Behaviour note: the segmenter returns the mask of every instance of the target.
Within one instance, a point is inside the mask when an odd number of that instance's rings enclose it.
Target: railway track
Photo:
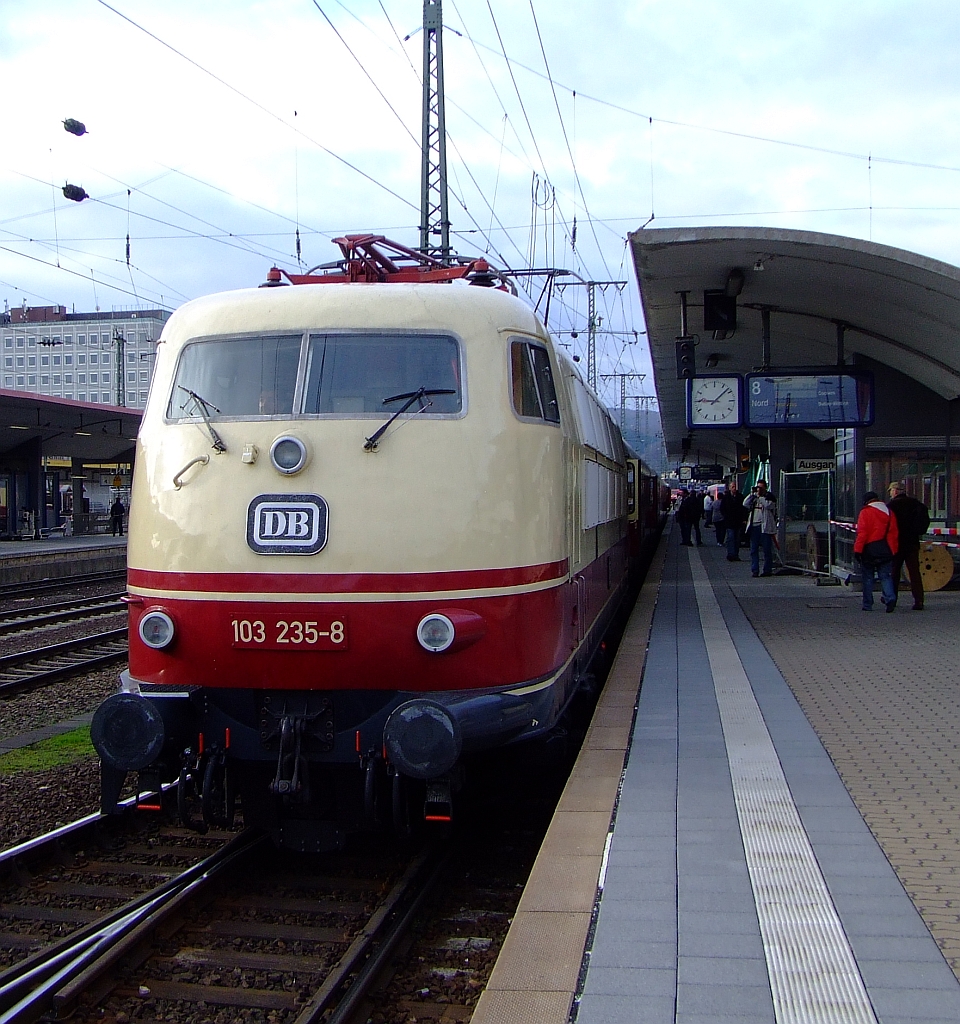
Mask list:
[[[298,1024],[335,1024],[347,1021],[419,912],[442,867],[444,851],[427,847],[399,870],[394,858],[318,858],[276,853],[264,834],[247,829],[207,857],[150,890],[91,920],[77,909],[66,912],[78,926],[69,936],[50,943],[0,974],[0,1021],[26,1023],[52,1013],[79,1021],[102,1019],[105,999],[114,1018],[141,1016],[146,1001],[158,1019],[175,1020],[179,1006],[218,1008],[272,1013],[270,1019]],[[105,896],[117,892],[116,879],[102,863],[89,861],[81,866],[90,882],[59,883],[63,894],[94,898],[99,886]],[[123,879],[123,863],[113,866]],[[9,910],[1,904],[0,920]]]
[[[0,598],[11,596],[19,597],[37,593],[62,590],[74,587],[126,579],[126,569],[121,569],[44,579],[38,581],[8,584],[0,585]]]
[[[0,696],[8,696],[42,687],[54,682],[113,663],[127,657],[127,631],[125,627],[32,650],[0,657]]]
[[[22,609],[0,612],[0,634],[30,630],[101,615],[121,612],[126,608],[121,599],[125,594],[125,590],[101,596],[76,599]]]

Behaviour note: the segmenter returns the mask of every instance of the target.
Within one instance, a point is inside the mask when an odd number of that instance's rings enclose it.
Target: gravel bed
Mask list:
[[[119,661],[115,664],[90,673],[63,680],[36,691],[19,694],[0,701],[0,739],[16,736],[49,725],[58,723],[95,710],[104,699],[117,691],[119,674],[125,667],[125,662]]]
[[[19,597],[13,594],[0,595],[0,612],[19,610],[28,610],[32,608],[63,601],[101,596],[122,591],[125,585],[122,577],[100,582],[43,591]],[[25,589],[31,584],[24,584]]]
[[[96,811],[99,806],[99,763],[97,758],[93,757],[42,772],[21,773],[14,775],[0,775],[0,849],[4,849],[47,832]]]

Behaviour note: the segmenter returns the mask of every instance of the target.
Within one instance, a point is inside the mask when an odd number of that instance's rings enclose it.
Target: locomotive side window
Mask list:
[[[185,346],[178,366],[167,414],[170,419],[193,418],[201,415],[201,408],[208,419],[230,417],[292,415],[302,338],[297,336],[248,337],[198,342]]]
[[[522,417],[539,419],[554,423],[560,423],[559,405],[548,354],[544,347],[515,339],[511,344],[512,393],[515,411]]]
[[[426,395],[422,415],[455,414],[462,410],[459,347],[455,339],[443,335],[315,334],[310,336],[303,408],[305,414],[330,414],[342,416],[389,413],[399,407],[394,402],[410,397],[422,388],[427,392],[450,392]]]

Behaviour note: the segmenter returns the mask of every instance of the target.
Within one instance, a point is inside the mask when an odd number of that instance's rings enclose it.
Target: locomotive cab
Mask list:
[[[420,816],[447,818],[464,760],[471,752],[544,735],[557,724],[626,588],[626,456],[612,421],[524,303],[502,291],[458,283],[325,284],[241,291],[190,301],[166,323],[138,443],[128,547],[130,661],[120,691],[99,709],[92,732],[102,761],[104,811],[114,810],[126,772],[141,771],[144,787],[179,778],[180,809],[188,825],[231,821],[237,791],[246,822],[266,825],[280,843],[308,850],[338,845],[352,829]]]

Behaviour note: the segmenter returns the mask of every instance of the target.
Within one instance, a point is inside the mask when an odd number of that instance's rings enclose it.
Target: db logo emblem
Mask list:
[[[323,548],[327,539],[328,507],[324,499],[318,495],[302,494],[288,495],[269,494],[258,496],[249,504],[247,518],[247,544],[253,551],[263,554],[314,554]]]

